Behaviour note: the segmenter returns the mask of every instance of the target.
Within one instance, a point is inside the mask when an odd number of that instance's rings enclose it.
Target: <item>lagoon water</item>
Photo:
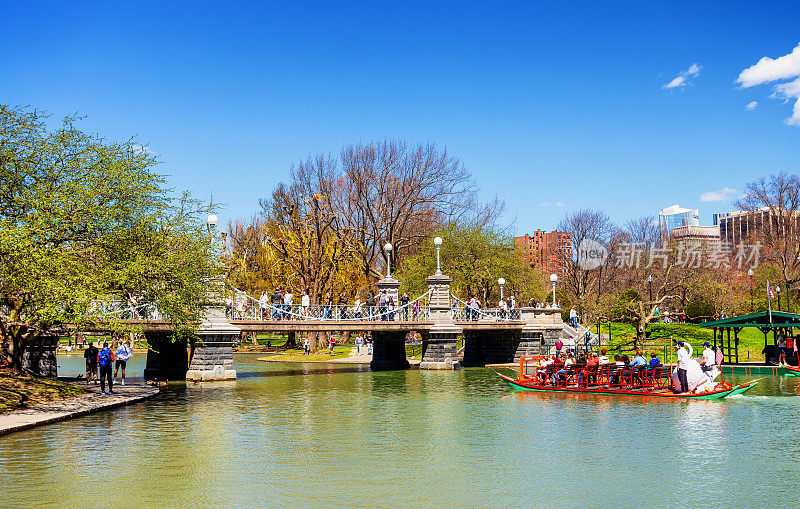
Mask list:
[[[725,401],[665,401],[588,396],[509,392],[490,370],[371,372],[364,367],[319,364],[293,365],[260,362],[252,355],[235,356],[239,381],[204,385],[170,384],[156,400],[0,437],[0,491],[3,507],[83,507],[87,506],[148,507],[289,507],[617,507],[622,506],[683,507],[796,507],[800,502],[800,476],[795,467],[800,455],[800,378],[770,378],[746,395]],[[59,356],[61,376],[81,371],[82,356]],[[139,354],[131,363],[132,372],[140,378],[145,359]]]

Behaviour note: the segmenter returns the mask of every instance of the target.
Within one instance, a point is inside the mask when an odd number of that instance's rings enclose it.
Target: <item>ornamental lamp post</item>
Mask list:
[[[505,279],[501,277],[501,278],[498,279],[498,283],[500,287],[500,299],[503,300],[503,288],[505,283]]]
[[[217,216],[213,214],[212,214],[208,216],[207,221],[207,228],[209,233],[211,233],[215,228],[217,224],[218,220]]]
[[[550,275],[550,280],[552,284],[552,301],[553,307],[556,307],[556,285],[558,278],[558,276],[554,273]]]
[[[780,286],[776,286],[775,290],[777,293],[777,303],[778,311],[782,310],[781,309],[780,302],[780,293],[781,291]]]
[[[387,278],[391,278],[390,256],[391,250],[392,252],[393,246],[389,243],[387,242],[384,247],[385,252],[386,250],[387,262]]]
[[[648,279],[649,295],[649,300],[652,305],[653,298],[652,297],[652,282],[653,280],[652,275],[648,275]]]
[[[750,268],[747,273],[749,277],[750,281],[750,286],[751,308],[750,310],[751,314],[754,310],[753,301],[753,279],[754,273],[752,269],[753,268]]]
[[[437,236],[438,237],[435,237],[433,241],[435,245],[436,249],[436,256],[437,264],[436,275],[442,275],[441,269],[440,266],[440,246],[441,246],[443,242],[442,238]]]

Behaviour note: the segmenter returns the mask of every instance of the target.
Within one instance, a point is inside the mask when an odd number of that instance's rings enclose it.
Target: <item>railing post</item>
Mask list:
[[[399,288],[401,284],[400,281],[391,276],[387,276],[376,283],[378,290],[378,302],[376,302],[376,307],[381,313],[380,299],[382,294],[385,292],[387,296],[391,298],[395,309],[399,308]],[[382,320],[389,320],[389,316],[383,315],[379,318]],[[398,318],[393,314],[392,319]],[[382,312],[386,312],[385,308]]]
[[[444,275],[437,274],[427,278],[430,293],[429,300],[430,319],[434,324],[428,334],[420,369],[457,369],[461,367],[458,358],[457,336],[463,332],[461,328],[454,324],[450,304],[450,285],[452,279]]]

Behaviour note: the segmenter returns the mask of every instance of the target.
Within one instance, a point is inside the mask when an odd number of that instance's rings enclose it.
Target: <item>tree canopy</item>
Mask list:
[[[180,332],[189,332],[198,320],[208,280],[220,271],[214,257],[217,247],[204,225],[208,209],[185,193],[174,199],[162,176],[154,171],[158,160],[131,140],[119,144],[78,130],[76,117],[65,118],[57,129],[47,129],[47,116],[38,110],[0,105],[0,332],[3,338],[3,356],[19,367],[20,356],[26,342],[43,333],[70,325],[79,326],[99,319],[99,311],[112,302],[146,302],[155,304]]]

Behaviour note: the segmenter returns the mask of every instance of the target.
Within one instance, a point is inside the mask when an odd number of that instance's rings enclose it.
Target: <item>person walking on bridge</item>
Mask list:
[[[409,298],[408,294],[405,292],[399,297],[400,305],[402,308],[402,321],[408,321],[408,308]]]
[[[301,300],[301,315],[302,319],[309,319],[310,299],[308,288],[303,293]]]
[[[290,313],[291,313],[293,295],[289,289],[286,289],[283,298],[283,303],[285,316],[288,321],[292,318]]]
[[[279,287],[273,291],[270,299],[271,309],[270,311],[271,319],[276,320],[281,319],[279,311],[282,305],[283,298]]]
[[[382,321],[386,321],[388,318],[388,307],[390,299],[386,291],[387,290],[382,290],[379,299],[379,313]]]

